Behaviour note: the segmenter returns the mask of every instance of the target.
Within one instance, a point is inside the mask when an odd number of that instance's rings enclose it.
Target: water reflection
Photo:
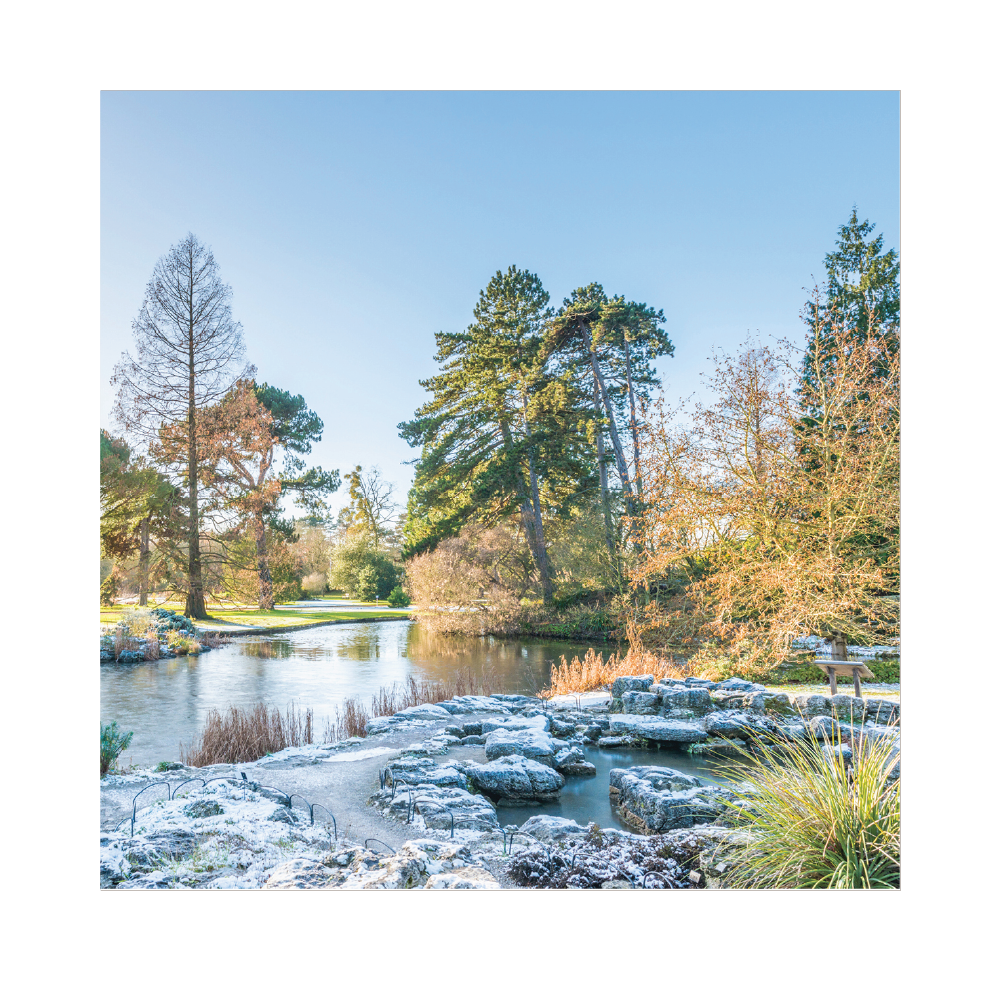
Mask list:
[[[136,732],[129,753],[138,765],[176,758],[179,740],[188,743],[200,729],[208,710],[233,705],[246,708],[260,700],[283,708],[292,701],[313,709],[319,720],[331,717],[347,696],[367,701],[383,686],[406,683],[407,678],[443,683],[461,677],[467,689],[533,695],[548,683],[551,663],[564,654],[569,658],[583,654],[590,645],[483,637],[459,638],[424,634],[418,625],[405,621],[337,624],[277,636],[245,638],[198,656],[129,665],[101,664],[101,718]]]

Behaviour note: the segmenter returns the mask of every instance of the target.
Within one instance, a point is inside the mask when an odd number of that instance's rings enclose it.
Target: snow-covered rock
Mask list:
[[[429,876],[424,889],[500,889],[500,885],[487,869],[471,866],[466,866]]]
[[[553,768],[556,764],[555,758],[556,748],[551,737],[539,727],[535,726],[516,731],[505,729],[493,730],[486,734],[485,753],[489,762],[510,755],[521,755]]]
[[[696,743],[706,740],[707,731],[694,722],[689,721],[628,714],[612,714],[609,718],[612,735],[623,734],[661,742]]]
[[[519,831],[545,843],[553,843],[569,837],[583,837],[587,832],[587,828],[568,818],[545,815],[532,816],[520,826]]]
[[[732,795],[720,788],[703,783],[699,778],[674,769],[657,766],[639,766],[625,769],[612,769],[609,776],[610,796],[616,802],[618,815],[626,822],[645,833],[659,832],[675,828],[684,828],[714,820],[729,807]]]
[[[514,754],[484,763],[467,763],[466,774],[471,788],[499,801],[500,805],[514,805],[550,801],[558,799],[565,780],[555,769],[523,756]]]

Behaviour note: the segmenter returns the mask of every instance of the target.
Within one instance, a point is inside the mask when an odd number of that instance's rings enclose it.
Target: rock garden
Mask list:
[[[102,836],[101,885],[122,887],[409,888],[575,887],[608,888],[704,888],[725,885],[729,855],[751,837],[741,820],[754,809],[740,780],[710,781],[681,769],[652,764],[610,769],[607,794],[624,829],[604,828],[552,814],[569,779],[586,780],[596,772],[584,749],[671,749],[687,751],[692,761],[746,762],[762,750],[817,743],[850,780],[852,758],[869,746],[893,744],[894,765],[887,780],[899,777],[899,704],[887,699],[784,694],[736,678],[718,684],[698,678],[657,680],[649,675],[616,678],[609,692],[544,700],[520,695],[464,696],[368,720],[366,736],[331,745],[289,749],[257,765],[315,771],[349,759],[364,762],[370,785],[363,809],[386,826],[378,831],[394,843],[337,832],[325,817],[306,815],[307,802],[244,777],[233,765],[184,770],[184,775],[210,781],[141,809],[132,834],[129,818]],[[520,825],[502,825],[497,811],[510,806],[539,808]],[[157,777],[150,773],[108,779],[136,787]]]

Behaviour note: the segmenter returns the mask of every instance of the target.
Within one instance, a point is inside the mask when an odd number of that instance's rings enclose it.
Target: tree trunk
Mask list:
[[[599,389],[605,412],[609,422],[609,431],[616,463],[617,470],[626,498],[627,511],[632,514],[633,504],[633,492],[631,482],[622,447],[615,421],[614,414],[604,381],[599,368],[595,351],[592,346],[589,350],[592,370]]]
[[[254,526],[259,584],[259,605],[260,609],[274,610],[273,584],[267,558],[264,518],[258,515],[254,521]]]
[[[188,560],[188,587],[184,615],[195,620],[207,618],[204,600],[200,551],[198,499],[198,471],[194,339],[194,328],[193,317],[189,314],[188,353],[189,359],[188,455],[189,503]],[[193,281],[193,275],[189,278],[189,307],[193,298],[193,290],[190,286]]]
[[[148,585],[150,554],[149,545],[149,526],[150,518],[148,515],[140,521],[139,587],[139,606],[147,606]]]
[[[605,528],[606,544],[614,561],[615,552],[608,495],[607,472],[604,444],[604,430],[599,427],[596,437],[596,447],[600,487],[600,497]],[[601,410],[597,377],[593,381],[593,387],[594,405],[596,410]]]
[[[552,601],[552,585],[548,557],[544,535],[538,486],[538,482],[533,460],[529,457],[530,483],[534,518],[535,556],[537,566],[539,570],[544,604],[549,605]]]
[[[635,398],[631,375],[631,367],[628,340],[623,334],[625,366],[630,408],[631,428],[633,442],[634,460],[634,481],[637,497],[641,497],[642,491],[640,472],[640,455]]]

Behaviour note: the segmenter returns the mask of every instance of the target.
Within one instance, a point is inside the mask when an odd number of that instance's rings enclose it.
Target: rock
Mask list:
[[[429,876],[424,889],[500,889],[499,883],[487,870],[477,867],[467,866]]]
[[[568,818],[546,815],[532,816],[518,828],[519,832],[529,835],[539,841],[549,844],[562,840],[568,837],[582,837],[587,834],[587,828]]]
[[[481,733],[486,734],[497,729],[504,729],[512,732],[534,730],[549,731],[550,721],[546,716],[539,714],[517,719],[485,720],[481,722]]]
[[[839,695],[830,699],[831,705],[831,715],[835,716],[842,721],[862,725],[865,717],[866,704],[863,699],[847,695]]]
[[[460,744],[465,746],[474,745],[483,745],[486,741],[486,737],[479,735],[472,735],[461,738]]]
[[[420,886],[427,871],[428,856],[408,841],[396,854],[380,860],[375,868],[362,864],[352,863],[352,872],[338,885],[345,889],[405,889]]]
[[[491,761],[511,755],[520,755],[541,762],[551,768],[555,767],[556,747],[549,735],[537,727],[531,727],[518,731],[504,729],[493,730],[486,735],[485,750],[487,760]]]
[[[710,691],[718,687],[718,683],[716,683],[704,678],[692,677],[688,677],[684,679],[684,683],[691,687],[703,687]]]
[[[624,879],[613,879],[602,882],[600,886],[601,889],[630,889],[634,888],[632,883]]]
[[[326,887],[335,882],[336,873],[315,860],[303,858],[297,858],[282,863],[276,867],[264,884],[263,889],[316,889]]]
[[[640,675],[638,676],[621,676],[614,679],[611,690],[611,695],[612,699],[621,699],[623,695],[626,691],[648,691],[655,680],[653,675]]]
[[[583,736],[591,740],[598,740],[602,735],[604,731],[601,725],[595,723],[585,727],[583,731]]]
[[[411,786],[426,785],[445,787],[465,788],[465,776],[463,766],[458,762],[435,763],[431,757],[421,757],[405,756],[388,763],[394,780],[405,782]]]
[[[609,777],[611,798],[617,801],[617,814],[627,823],[646,834],[655,833],[681,827],[688,827],[716,819],[729,807],[731,794],[717,787],[706,785],[696,777],[674,769],[657,766],[639,766],[625,769],[611,769]]]
[[[453,715],[458,715],[482,712],[507,712],[508,708],[503,702],[491,697],[483,696],[468,695],[457,697],[451,700],[447,700],[437,704]]]
[[[871,699],[866,701],[865,722],[871,722],[879,724],[886,724],[900,721],[900,707],[898,703],[889,700],[879,699]]]
[[[417,789],[414,794],[417,805],[416,814],[422,817],[427,828],[451,833],[452,827],[456,830],[492,831],[499,827],[496,810],[491,802],[482,795],[473,794],[464,789],[438,787],[431,789]]]
[[[623,712],[627,714],[656,715],[661,705],[661,696],[651,691],[630,690],[623,693],[622,702]]]
[[[424,704],[404,709],[395,714],[392,718],[399,720],[435,720],[448,719],[450,715],[448,709],[442,706],[431,704]]]
[[[461,740],[465,735],[463,727],[455,725],[449,725],[444,727],[442,732],[455,737]]]
[[[409,721],[396,718],[397,717],[373,717],[367,721],[365,728],[366,734],[370,736],[375,736],[393,732],[398,729],[405,729],[410,727]]]
[[[576,723],[552,718],[550,722],[550,733],[559,738],[566,738],[572,736],[576,731]]]
[[[609,717],[612,735],[623,734],[661,742],[696,743],[706,740],[706,730],[693,722],[630,714],[616,714]],[[603,746],[600,740],[598,746]]]
[[[709,735],[732,740],[742,740],[755,737],[766,736],[775,732],[775,725],[766,717],[735,710],[718,710],[701,719],[701,723]]]
[[[586,760],[582,750],[578,747],[571,747],[557,752],[555,764],[556,769],[566,776],[596,776],[596,766]]]
[[[734,692],[738,691],[743,692],[747,692],[762,688],[763,686],[753,684],[742,679],[733,677],[719,684],[717,690]]]
[[[832,715],[831,699],[827,696],[802,694],[795,696],[792,701],[793,708],[806,719],[810,719],[816,716],[825,716]]]
[[[509,755],[483,764],[467,763],[466,770],[468,787],[471,792],[480,792],[498,801],[500,805],[516,805],[557,800],[565,781],[562,775],[554,769],[537,761],[518,755]]]
[[[764,714],[779,716],[795,715],[796,711],[787,694],[768,691],[747,693],[743,696],[742,705],[745,710],[759,715]]]
[[[625,734],[620,735],[606,736],[598,739],[597,744],[599,748],[611,748],[627,746],[631,746],[636,743],[632,736]]]
[[[476,722],[470,722],[462,725],[463,736],[480,735],[482,734],[482,723],[478,721]]]
[[[659,715],[666,716],[674,710],[685,710],[696,716],[704,716],[716,707],[709,689],[698,687],[687,688],[683,687],[671,687],[653,686],[661,694],[662,706]]]

